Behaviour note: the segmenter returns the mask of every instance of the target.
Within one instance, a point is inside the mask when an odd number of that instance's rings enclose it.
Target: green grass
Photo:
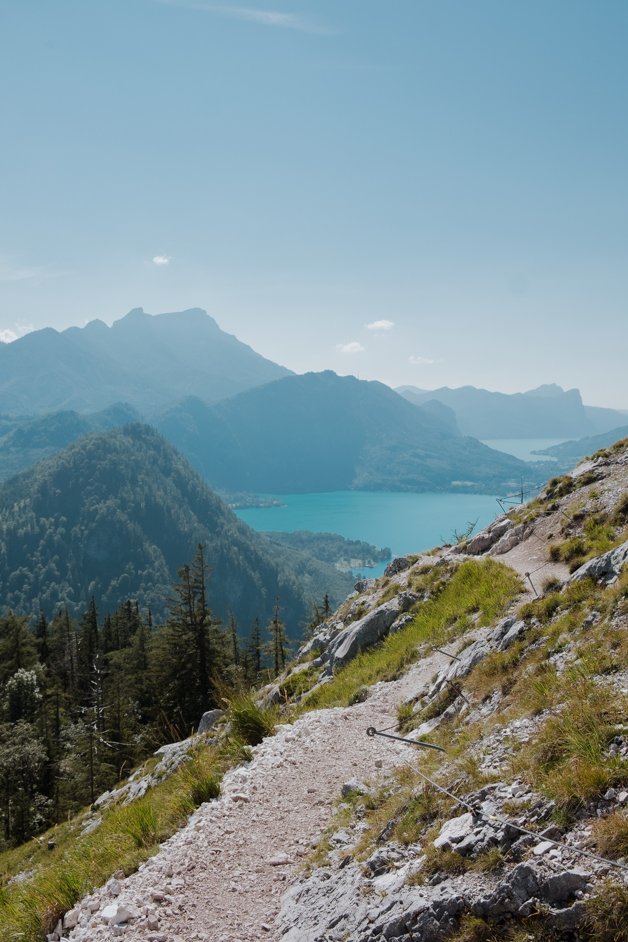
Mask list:
[[[315,667],[308,667],[292,674],[280,683],[280,691],[283,698],[286,702],[301,696],[309,691],[319,678],[320,674],[320,669]]]
[[[257,703],[253,694],[248,692],[239,692],[229,697],[227,717],[231,724],[231,734],[237,740],[249,746],[254,746],[262,742],[265,737],[273,734],[275,725],[278,719],[278,713],[275,709],[262,707]]]
[[[20,850],[23,857],[12,851],[0,856],[0,872],[15,872],[14,868],[20,861],[35,869],[34,876],[21,882],[3,886],[0,892],[0,924],[3,928],[2,942],[40,942],[46,932],[51,932],[59,918],[81,898],[104,883],[117,869],[129,873],[156,851],[158,845],[182,826],[201,801],[217,796],[224,765],[215,749],[202,747],[168,779],[128,806],[115,806],[103,811],[103,823],[91,834],[80,836],[80,818],[75,819],[72,826],[64,825],[51,830],[38,841],[33,841]],[[51,851],[36,850],[34,845],[45,846],[49,837],[57,842],[57,848]]]
[[[595,897],[588,901],[584,930],[582,937],[585,942],[626,942],[626,927],[628,923],[628,887],[617,884],[607,880]]]
[[[623,542],[625,538],[625,526],[628,521],[628,498],[626,494],[611,517],[603,511],[591,512],[582,507],[575,508],[564,528],[568,533],[574,526],[582,524],[579,533],[572,534],[564,541],[549,545],[549,558],[554,561],[562,561],[568,564],[572,572],[588,560],[604,553]]]
[[[349,705],[356,692],[379,681],[393,679],[418,658],[420,645],[426,643],[438,645],[459,635],[469,624],[469,616],[476,616],[478,626],[489,624],[505,611],[513,600],[522,590],[521,580],[511,569],[490,559],[466,561],[454,570],[448,581],[441,580],[438,593],[420,604],[413,622],[397,633],[390,635],[380,644],[360,654],[348,665],[339,671],[330,682],[315,690],[303,700],[300,710]]]

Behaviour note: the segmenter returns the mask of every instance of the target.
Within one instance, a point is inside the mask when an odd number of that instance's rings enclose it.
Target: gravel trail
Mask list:
[[[352,778],[373,780],[408,760],[415,750],[393,741],[366,737],[367,726],[384,727],[395,723],[397,703],[417,693],[448,660],[437,652],[416,665],[398,681],[376,684],[366,702],[351,707],[320,710],[307,714],[292,725],[284,725],[255,749],[252,762],[225,775],[221,798],[199,807],[186,826],[162,846],[160,851],[129,878],[110,882],[82,903],[80,924],[66,936],[74,942],[93,942],[123,937],[128,942],[254,942],[279,940],[276,918],[283,893],[329,821],[342,784]],[[114,904],[125,905],[133,916],[127,929],[104,923],[103,907]]]

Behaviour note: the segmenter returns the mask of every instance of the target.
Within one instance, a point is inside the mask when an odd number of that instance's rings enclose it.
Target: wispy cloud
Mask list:
[[[171,260],[171,256],[161,255],[157,255],[152,258],[153,264],[158,267],[163,267],[169,265]]]
[[[8,328],[0,329],[0,342],[7,344],[16,340],[35,329],[33,324],[22,324],[18,323],[13,325],[15,329]]]
[[[5,283],[25,281],[37,278],[47,274],[47,270],[43,267],[25,266],[14,264],[10,258],[0,258],[0,282]]]
[[[413,365],[432,365],[438,361],[434,359],[422,356],[409,355],[409,362]]]
[[[306,17],[296,14],[244,6],[206,2],[199,0],[157,0],[161,4],[209,13],[260,25],[322,35],[331,34],[330,30]]]
[[[15,257],[11,255],[0,255],[0,283],[15,283],[29,281],[55,278],[71,274],[69,271],[55,270],[46,265],[35,266],[22,264],[16,261]]]
[[[346,354],[353,354],[362,352],[366,351],[362,344],[357,341],[354,341],[343,344],[336,344],[336,350],[341,353]]]
[[[389,331],[393,329],[395,325],[391,320],[386,319],[382,319],[366,324],[365,326],[367,330],[372,331],[380,332]]]

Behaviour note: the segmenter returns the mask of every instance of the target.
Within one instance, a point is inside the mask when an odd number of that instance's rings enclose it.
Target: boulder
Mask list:
[[[200,720],[197,732],[200,734],[205,732],[213,727],[220,718],[224,715],[224,711],[220,709],[214,709],[205,712]]]
[[[411,608],[418,601],[418,596],[410,592],[403,592],[381,605],[352,624],[332,642],[329,649],[331,670],[335,671],[345,665],[364,649],[382,640],[388,633],[392,625],[399,615]]]
[[[504,651],[523,635],[526,630],[526,624],[522,621],[517,621],[515,617],[510,616],[501,620],[494,629],[485,632],[475,641],[469,645],[459,654],[458,659],[453,661],[439,672],[428,694],[428,700],[432,699],[445,687],[447,683],[468,675],[475,666],[490,654],[497,651]]]
[[[390,577],[408,569],[412,566],[412,561],[407,557],[396,557],[391,562],[384,570],[384,577]]]
[[[353,795],[365,795],[368,793],[368,789],[365,784],[355,777],[354,777],[343,783],[341,790],[341,794],[343,798],[349,797]]]
[[[470,555],[479,555],[485,553],[499,541],[507,532],[513,528],[512,521],[507,517],[502,516],[492,523],[485,529],[467,541],[461,544],[458,551]]]
[[[432,843],[438,850],[451,851],[456,849],[456,845],[460,844],[463,840],[473,833],[475,829],[475,818],[469,811],[461,816],[451,819],[444,824],[439,834]]]
[[[628,560],[628,540],[618,547],[588,561],[578,568],[567,580],[568,584],[590,578],[597,582],[609,585],[615,581]]]
[[[508,552],[524,540],[530,534],[530,529],[525,523],[511,528],[502,536],[498,540],[492,547],[490,551],[491,555],[501,555]]]
[[[581,870],[574,870],[561,871],[550,876],[541,883],[539,892],[542,899],[550,904],[563,903],[573,897],[576,892],[584,890],[591,879],[591,875]]]
[[[101,915],[102,919],[110,925],[115,925],[128,922],[133,916],[133,914],[127,906],[119,903],[113,903],[103,908]]]
[[[478,898],[472,903],[471,910],[475,915],[488,917],[493,921],[504,915],[513,915],[519,913],[521,907],[539,898],[540,881],[537,871],[527,863],[521,863],[512,870],[497,886],[491,893],[486,896]]]

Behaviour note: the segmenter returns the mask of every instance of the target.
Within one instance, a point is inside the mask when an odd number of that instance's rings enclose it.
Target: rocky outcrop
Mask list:
[[[479,637],[469,645],[445,668],[438,674],[428,694],[427,700],[432,699],[443,690],[446,685],[456,679],[468,675],[477,664],[492,653],[505,650],[509,647],[525,633],[527,627],[524,621],[518,620],[512,615],[501,620],[494,629],[484,629]]]
[[[409,610],[418,600],[419,596],[410,592],[402,592],[376,608],[354,623],[331,643],[328,650],[329,658],[329,671],[336,671],[345,665],[364,649],[382,640],[398,617]]]
[[[507,530],[497,541],[491,548],[490,554],[494,556],[502,555],[510,551],[526,539],[531,532],[531,528],[525,524],[520,524]]]
[[[471,538],[459,544],[451,550],[455,553],[463,553],[467,555],[479,555],[485,553],[493,547],[507,532],[513,528],[513,523],[507,516],[501,516],[494,521],[487,527]]]
[[[578,568],[569,578],[568,583],[578,582],[589,577],[597,582],[609,585],[615,582],[628,561],[628,540],[618,547],[588,561]]]
[[[358,939],[362,942],[407,942],[420,938],[421,942],[443,942],[458,930],[462,915],[475,915],[496,926],[507,921],[527,918],[534,913],[543,913],[549,933],[552,928],[577,927],[584,917],[585,907],[574,898],[583,896],[591,879],[589,874],[579,869],[561,869],[555,872],[527,863],[520,863],[504,873],[483,878],[471,873],[428,884],[410,886],[407,880],[421,871],[410,862],[396,859],[388,860],[388,872],[374,877],[367,861],[366,877],[357,863],[351,862],[340,870],[321,869],[291,888],[284,898],[281,915],[282,942],[318,942],[322,939]]]

